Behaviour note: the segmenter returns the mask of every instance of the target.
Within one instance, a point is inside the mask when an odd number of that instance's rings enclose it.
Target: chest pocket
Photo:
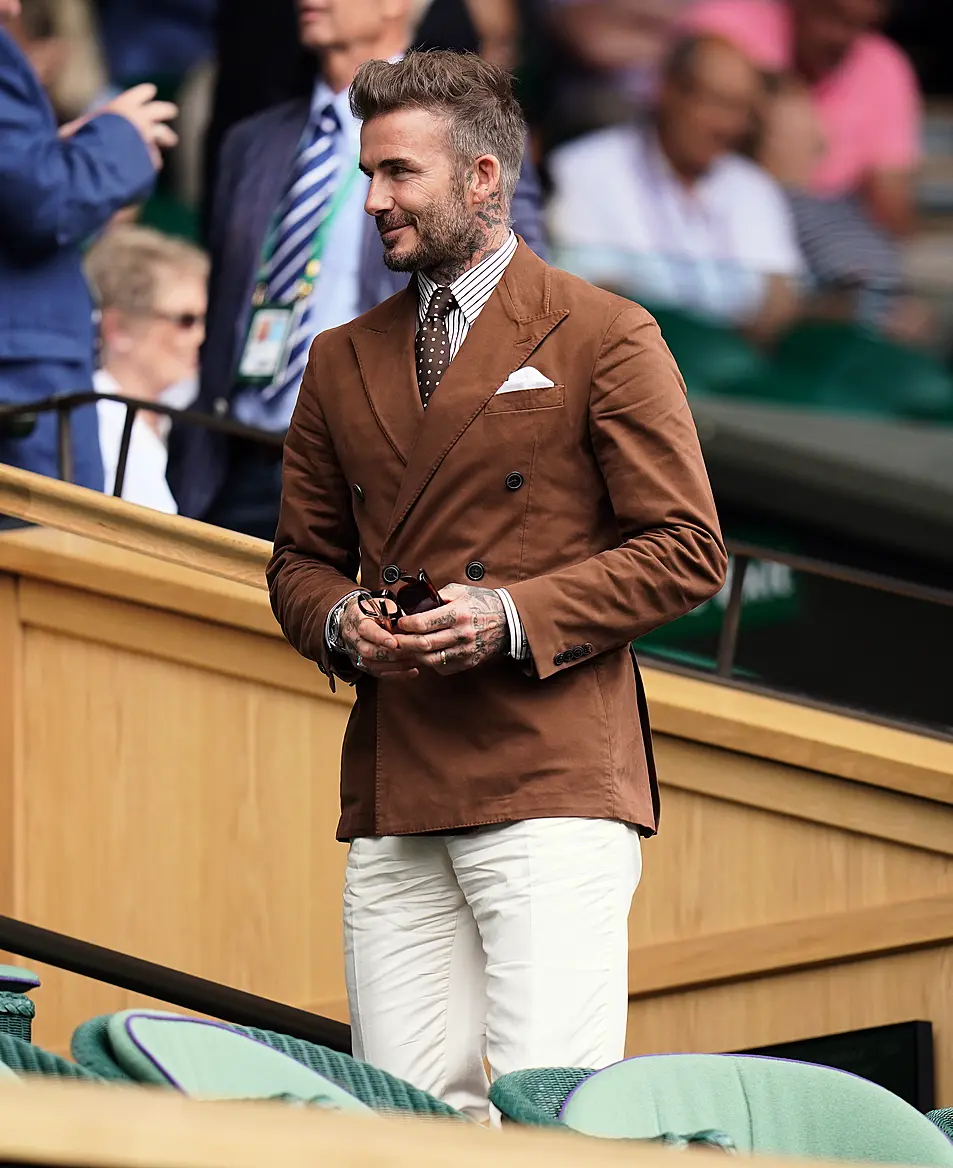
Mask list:
[[[554,385],[550,386],[497,393],[492,397],[484,408],[484,413],[488,414],[505,413],[557,408],[563,406],[565,401],[565,385]]]

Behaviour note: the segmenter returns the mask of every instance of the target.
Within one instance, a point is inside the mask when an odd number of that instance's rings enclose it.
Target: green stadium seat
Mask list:
[[[374,1111],[432,1116],[469,1121],[453,1108],[425,1092],[353,1058],[295,1038],[253,1028],[230,1026],[225,1029],[283,1055],[352,1096]],[[100,1077],[112,1081],[142,1081],[141,1064],[131,1060],[123,1036],[124,1024],[113,1021],[134,1014],[175,1019],[176,1015],[164,1015],[156,1011],[128,1011],[119,1015],[103,1016],[81,1025],[73,1035],[72,1054],[78,1064]],[[185,1019],[198,1028],[210,1025],[191,1019]],[[271,1094],[288,1093],[280,1089]]]
[[[707,1130],[725,1133],[738,1151],[836,1160],[940,1166],[953,1166],[953,1145],[938,1127],[894,1094],[868,1081],[830,1068],[778,1059],[723,1055],[675,1055],[634,1057],[597,1072],[572,1069],[530,1070],[501,1077],[491,1087],[491,1099],[507,1120],[546,1126],[558,1125],[586,1134],[611,1138],[652,1139],[669,1132]]]
[[[825,409],[890,417],[953,422],[953,375],[931,355],[893,342],[869,330],[844,322],[806,321],[795,326],[777,345],[769,381],[759,390],[770,400],[801,403]],[[759,392],[757,385],[741,386],[742,391]]]
[[[765,357],[738,333],[696,315],[674,308],[662,306],[648,309],[658,322],[663,336],[678,363],[690,395],[741,392],[748,383],[759,383],[768,375],[769,365]]]

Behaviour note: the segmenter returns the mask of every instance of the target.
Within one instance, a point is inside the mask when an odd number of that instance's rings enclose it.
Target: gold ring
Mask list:
[[[447,655],[445,650],[441,650],[441,662],[443,667],[447,667]]]

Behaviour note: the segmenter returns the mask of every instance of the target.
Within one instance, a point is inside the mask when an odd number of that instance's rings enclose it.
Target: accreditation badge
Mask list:
[[[271,382],[278,374],[293,328],[295,305],[263,305],[253,310],[238,370],[238,380],[245,382]]]

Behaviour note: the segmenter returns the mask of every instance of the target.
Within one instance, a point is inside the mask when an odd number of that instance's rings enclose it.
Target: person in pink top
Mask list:
[[[808,88],[824,143],[807,183],[810,193],[823,199],[856,196],[871,219],[894,238],[911,233],[915,221],[912,177],[920,159],[921,103],[917,81],[909,61],[900,48],[876,31],[886,15],[887,0],[698,0],[683,19],[690,30],[720,35],[732,40],[768,72],[795,77]]]

